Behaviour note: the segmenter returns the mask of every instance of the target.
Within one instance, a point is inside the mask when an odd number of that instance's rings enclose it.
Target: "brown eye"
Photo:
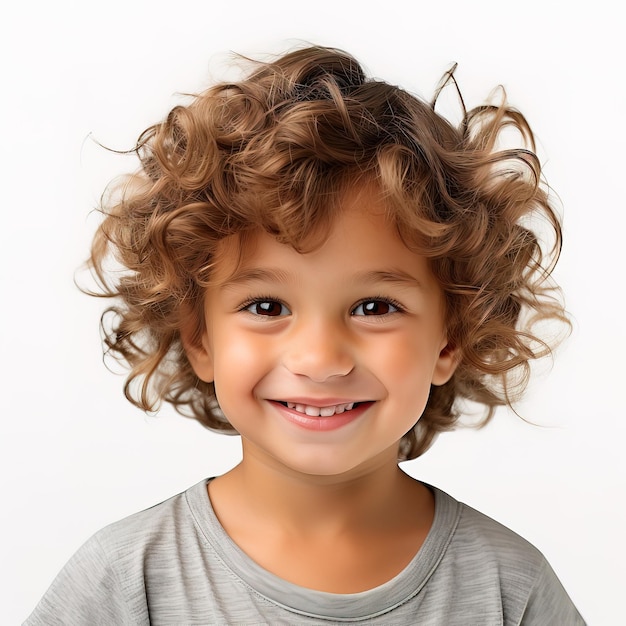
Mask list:
[[[245,310],[246,310],[255,315],[273,317],[288,315],[290,312],[282,303],[270,300],[265,300],[263,301],[256,301],[247,306]]]
[[[389,302],[384,300],[372,300],[368,301],[365,301],[360,304],[353,310],[352,315],[357,316],[380,316],[390,314],[398,311],[398,308]]]

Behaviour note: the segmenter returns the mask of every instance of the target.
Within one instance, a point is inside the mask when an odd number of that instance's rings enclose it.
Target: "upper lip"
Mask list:
[[[341,398],[335,397],[321,398],[299,397],[282,397],[273,399],[274,401],[313,406],[320,408],[352,403],[364,402],[366,400],[360,400],[353,398]]]

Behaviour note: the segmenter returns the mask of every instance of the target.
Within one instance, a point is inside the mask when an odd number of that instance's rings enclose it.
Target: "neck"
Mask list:
[[[397,465],[394,451],[390,451],[364,468],[359,468],[347,474],[328,476],[305,475],[285,470],[283,466],[256,457],[253,451],[244,448],[244,460],[230,472],[214,480],[210,486],[210,496],[217,515],[227,529],[238,524],[237,520],[253,520],[268,533],[273,529],[300,536],[338,535],[347,532],[368,532],[386,529],[390,531],[406,522],[407,516],[412,518],[422,510],[429,511],[432,506],[432,496],[426,488],[406,475]]]

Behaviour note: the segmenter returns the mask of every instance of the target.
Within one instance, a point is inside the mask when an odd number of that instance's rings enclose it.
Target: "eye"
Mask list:
[[[373,299],[364,301],[357,305],[350,315],[356,316],[382,316],[391,314],[400,311],[400,307],[387,300],[379,299]]]
[[[256,300],[245,305],[242,310],[247,311],[254,315],[269,317],[275,317],[289,315],[290,313],[289,309],[283,304],[274,300]]]

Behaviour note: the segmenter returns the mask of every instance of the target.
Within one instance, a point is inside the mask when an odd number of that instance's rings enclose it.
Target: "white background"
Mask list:
[[[86,256],[97,216],[91,213],[107,180],[136,166],[130,157],[114,156],[97,147],[90,137],[116,149],[128,149],[143,128],[162,117],[177,101],[176,92],[195,92],[209,85],[230,50],[257,56],[285,50],[300,40],[344,48],[361,60],[370,73],[430,98],[441,74],[457,60],[457,77],[469,107],[481,103],[497,83],[505,84],[511,102],[526,114],[539,138],[539,152],[547,179],[559,194],[565,214],[565,248],[557,274],[574,320],[574,333],[557,355],[555,366],[532,386],[520,412],[543,427],[531,426],[504,410],[488,429],[444,435],[424,458],[405,465],[409,473],[433,483],[518,531],[543,550],[589,624],[616,624],[623,613],[626,546],[623,379],[626,344],[623,319],[625,87],[623,37],[615,3],[531,2],[342,2],[338,0],[253,2],[69,2],[33,2],[5,10],[0,40],[2,152],[0,233],[2,394],[0,548],[0,623],[14,624],[25,618],[63,564],[87,537],[107,523],[155,503],[207,476],[227,470],[238,458],[238,439],[214,435],[167,409],[156,418],[145,416],[122,399],[122,379],[106,370],[101,357],[98,321],[104,303],[80,294],[73,284],[73,273]]]

